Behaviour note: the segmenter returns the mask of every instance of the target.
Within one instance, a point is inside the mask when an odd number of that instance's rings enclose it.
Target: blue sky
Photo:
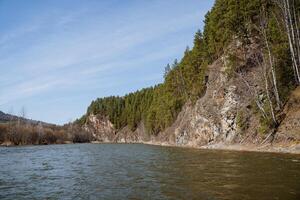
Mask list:
[[[175,58],[180,59],[187,45],[191,46],[196,29],[202,29],[204,16],[213,4],[213,0],[25,0],[0,0],[0,110],[6,112],[18,115],[23,106],[26,111],[26,117],[53,123],[62,124],[75,119],[83,115],[91,101],[99,97],[114,95],[122,95],[139,89],[157,84],[163,81],[163,70],[167,63],[172,63]]]

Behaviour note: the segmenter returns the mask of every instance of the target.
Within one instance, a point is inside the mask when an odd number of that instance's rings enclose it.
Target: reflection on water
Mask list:
[[[0,199],[128,199],[233,199],[300,199],[300,155],[262,153],[236,152],[189,149],[132,144],[77,144],[70,145],[31,146],[23,147],[0,148]]]

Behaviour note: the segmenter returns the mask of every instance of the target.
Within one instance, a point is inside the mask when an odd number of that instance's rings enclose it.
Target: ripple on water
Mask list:
[[[299,155],[218,151],[163,147],[144,145],[108,144],[104,145],[86,144],[60,145],[0,148],[0,199],[114,199],[250,199],[295,199],[299,196],[300,164],[300,159]]]

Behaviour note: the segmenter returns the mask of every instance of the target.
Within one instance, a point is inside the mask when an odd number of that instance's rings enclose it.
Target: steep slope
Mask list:
[[[291,53],[296,49],[300,49],[299,44],[295,41],[300,40],[299,35],[295,38],[296,33],[290,34],[289,27],[298,27],[298,22],[295,16],[287,21],[288,15],[288,9],[298,9],[300,5],[292,0],[287,2],[292,6],[282,11],[280,2],[256,0],[250,2],[246,0],[236,1],[216,0],[212,9],[206,16],[203,33],[199,30],[195,35],[192,49],[187,48],[182,59],[165,68],[164,82],[156,86],[131,93],[122,97],[114,96],[95,99],[88,108],[86,114],[76,122],[83,125],[87,131],[93,134],[95,140],[115,142],[143,142],[159,144],[199,147],[215,147],[221,148],[234,145],[249,146],[253,145],[255,149],[284,143],[287,146],[294,146],[299,144],[298,132],[299,128],[297,106],[297,90],[291,93],[299,84],[297,73],[300,64],[298,52]]]
[[[13,115],[7,114],[1,111],[0,112],[0,122],[7,122],[13,120],[17,120],[18,118],[18,117]]]
[[[88,116],[87,121],[84,125],[83,127],[84,129],[92,134],[94,140],[101,142],[110,142],[114,141],[114,139],[116,131],[113,126],[113,125],[109,120],[107,117],[100,115],[94,115],[92,114]]]
[[[182,146],[214,148],[225,148],[231,145],[238,145],[246,147],[252,144],[252,149],[256,149],[263,146],[280,144],[286,147],[296,144],[300,142],[299,132],[300,128],[299,111],[300,93],[299,88],[294,91],[284,109],[282,116],[282,121],[279,126],[277,133],[273,128],[266,133],[261,133],[259,120],[260,116],[256,107],[255,102],[257,98],[261,98],[263,102],[267,100],[264,91],[264,82],[260,75],[263,69],[255,63],[256,53],[259,48],[254,42],[245,49],[237,39],[230,46],[222,57],[209,66],[206,75],[206,92],[194,105],[190,102],[186,103],[176,120],[170,127],[156,135],[151,135],[146,132],[143,122],[133,131],[127,126],[119,130],[115,130],[108,119],[100,115],[89,115],[88,121],[85,125],[85,129],[93,134],[96,140],[104,142],[134,142],[160,144]],[[239,71],[232,74],[228,73],[228,55],[233,53],[239,57],[239,62],[235,64]]]
[[[252,150],[263,147],[264,148],[271,145],[287,147],[296,147],[300,142],[300,117],[299,119],[300,92],[299,88],[293,91],[282,113],[279,113],[280,117],[278,128],[271,128],[265,133],[261,133],[260,116],[254,102],[259,98],[264,102],[267,101],[264,92],[264,81],[259,74],[263,73],[261,67],[255,64],[256,47],[254,46],[246,50],[246,57],[243,61],[242,57],[237,67],[241,70],[232,76],[228,76],[226,72],[226,56],[224,56],[209,67],[207,75],[208,79],[206,94],[196,102],[195,106],[187,105],[185,106],[174,124],[163,133],[170,136],[168,142],[181,146],[221,148],[225,148],[231,145],[251,146]],[[242,55],[242,50],[238,48],[238,41],[235,47],[231,46],[240,55]],[[296,151],[300,151],[299,146]]]
[[[300,141],[300,87],[297,87],[292,93],[289,100],[285,106],[285,107],[283,111],[284,118],[279,127],[278,126],[277,136],[279,139],[280,137],[283,142],[288,141],[292,141],[297,142],[295,141]]]
[[[54,125],[49,123],[48,123],[35,120],[25,118],[9,114],[5,113],[1,111],[0,112],[0,122],[4,123],[12,121],[19,121],[17,120],[24,122],[24,123],[37,124],[42,123],[40,124],[47,125]]]

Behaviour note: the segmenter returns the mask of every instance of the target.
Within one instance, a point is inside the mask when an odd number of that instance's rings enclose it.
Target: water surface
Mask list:
[[[26,146],[22,147],[0,148],[0,199],[201,199],[221,199],[281,199],[285,200],[294,199],[300,199],[300,155],[264,153],[221,151],[168,147],[164,147],[136,144],[76,144],[72,145]]]

